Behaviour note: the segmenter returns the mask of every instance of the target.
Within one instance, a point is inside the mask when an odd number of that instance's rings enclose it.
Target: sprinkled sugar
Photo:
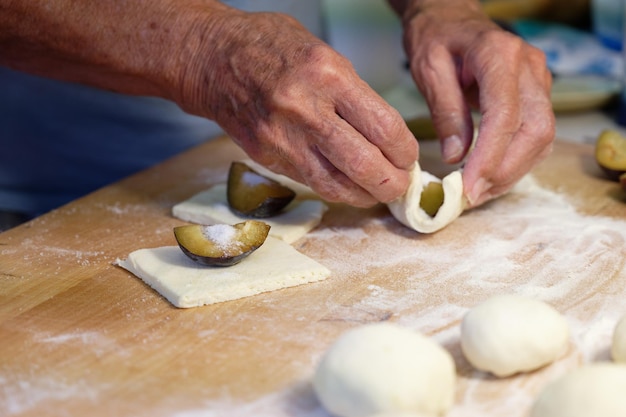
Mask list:
[[[236,240],[237,231],[236,228],[230,225],[224,224],[218,224],[214,225],[210,225],[203,228],[203,233],[206,238],[215,244],[218,248],[223,249],[229,249],[237,246],[241,243]]]

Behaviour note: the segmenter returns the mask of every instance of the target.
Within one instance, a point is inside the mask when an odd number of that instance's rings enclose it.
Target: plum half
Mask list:
[[[612,130],[606,130],[601,133],[596,142],[595,151],[595,155],[596,161],[610,179],[618,181],[620,176],[626,172],[626,137],[622,136],[619,132]]]
[[[205,225],[188,225],[175,227],[174,232],[177,242],[183,253],[193,260],[203,265],[210,266],[230,266],[239,263],[262,245],[268,236],[270,226],[262,221],[250,220],[232,225],[225,224]]]
[[[278,214],[295,198],[296,192],[274,180],[266,177],[258,173],[242,162],[233,162],[230,167],[227,188],[227,200],[230,207],[234,212],[245,217],[262,218],[272,217]]]
[[[420,198],[420,206],[429,216],[433,217],[438,213],[439,209],[443,204],[444,200],[444,192],[442,183],[436,182],[433,181],[425,185],[422,191]]]

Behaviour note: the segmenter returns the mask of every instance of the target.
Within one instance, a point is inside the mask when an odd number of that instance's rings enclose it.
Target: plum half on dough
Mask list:
[[[231,266],[240,262],[261,246],[265,242],[271,226],[261,221],[249,220],[232,225],[225,224],[205,225],[188,225],[175,227],[174,232],[177,242],[183,253],[193,260],[205,266]]]

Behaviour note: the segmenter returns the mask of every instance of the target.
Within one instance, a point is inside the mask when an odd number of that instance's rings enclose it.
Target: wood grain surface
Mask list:
[[[226,181],[229,163],[245,155],[225,137],[190,151],[0,235],[0,416],[279,416],[327,417],[308,384],[321,354],[346,328],[389,319],[433,337],[454,355],[458,376],[457,401],[449,416],[525,416],[535,395],[547,381],[586,361],[607,360],[611,328],[626,309],[626,202],[618,185],[603,178],[594,161],[592,147],[557,141],[553,154],[534,170],[527,188],[464,214],[449,227],[433,235],[419,235],[398,224],[383,205],[361,210],[332,203],[320,226],[293,246],[334,271],[328,280],[201,308],[177,309],[131,274],[113,264],[135,249],[176,244],[171,228],[184,223],[170,216],[171,206],[214,183]],[[565,315],[572,328],[571,347],[557,363],[532,373],[499,380],[471,368],[459,349],[459,323],[465,311],[492,294],[517,292],[548,301]],[[423,167],[439,176],[449,169],[438,164],[436,143],[422,144]]]

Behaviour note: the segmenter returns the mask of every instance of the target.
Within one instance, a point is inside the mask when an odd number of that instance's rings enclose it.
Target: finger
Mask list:
[[[486,201],[503,194],[512,188],[514,184],[535,166],[549,155],[552,149],[552,145],[555,135],[555,122],[551,102],[548,95],[534,94],[522,97],[522,106],[523,122],[520,128],[511,141],[493,177],[492,186],[484,192],[476,197],[472,205],[479,205]],[[548,86],[544,91],[550,91]]]
[[[544,132],[548,131],[546,123],[542,129],[537,125],[533,128],[526,128],[526,124],[516,136],[509,147],[508,151],[498,169],[498,173],[488,187],[480,194],[479,194],[470,201],[468,197],[470,207],[478,206],[509,191],[520,179],[536,165],[548,156],[552,149],[552,140],[544,140],[554,135],[548,133],[541,136],[540,129]]]
[[[332,155],[358,155],[358,150],[365,146],[376,148],[348,125],[330,109],[317,118],[317,123],[308,127],[299,123],[291,124],[283,122],[278,130],[275,125],[263,127],[259,124],[257,134],[262,132],[265,138],[262,150],[255,153],[247,153],[255,160],[275,172],[285,175],[310,187],[325,200],[332,202],[342,202],[358,207],[368,207],[380,201],[337,167],[338,163],[329,161],[325,154]],[[267,147],[272,144],[272,148]]]
[[[414,165],[418,156],[418,144],[400,114],[377,94],[355,74],[349,81],[341,85],[335,100],[335,115],[327,118],[331,123],[331,128],[325,127],[326,134],[316,140],[318,150],[326,159],[349,179],[381,202],[390,202],[405,193],[409,183],[409,171]]]
[[[368,140],[345,120],[337,116],[337,125],[331,134],[324,138],[320,138],[317,143],[317,149],[327,160],[351,181],[374,197],[378,202],[389,202],[404,194],[409,184],[409,169],[399,169],[386,158],[378,147]],[[413,157],[413,166],[417,158]]]
[[[418,155],[418,145],[414,136],[410,131],[400,113],[386,102],[368,86],[360,80],[354,83],[360,88],[351,88],[341,95],[341,100],[336,103],[336,113],[367,140],[378,148],[384,157],[392,164],[399,169],[408,170],[414,165]]]
[[[453,57],[443,45],[435,45],[419,60],[412,65],[412,71],[418,85],[428,104],[435,128],[441,140],[442,154],[444,161],[451,163],[460,162],[466,155],[470,147],[473,135],[473,124],[469,108],[465,102],[459,81],[457,67]]]
[[[274,172],[285,175],[297,181],[307,185],[326,201],[345,203],[357,207],[369,207],[379,202],[371,194],[356,184],[330,162],[319,150],[316,145],[306,144],[302,147],[282,148],[275,153],[273,158],[269,159],[265,158],[259,162]]]
[[[318,190],[327,201],[336,202],[342,202],[357,207],[369,207],[379,202],[379,200],[369,192],[361,187],[345,174],[336,167],[334,162],[329,161],[323,153],[318,150],[312,153],[313,162],[312,167],[313,171],[307,175],[309,184],[314,190]]]

